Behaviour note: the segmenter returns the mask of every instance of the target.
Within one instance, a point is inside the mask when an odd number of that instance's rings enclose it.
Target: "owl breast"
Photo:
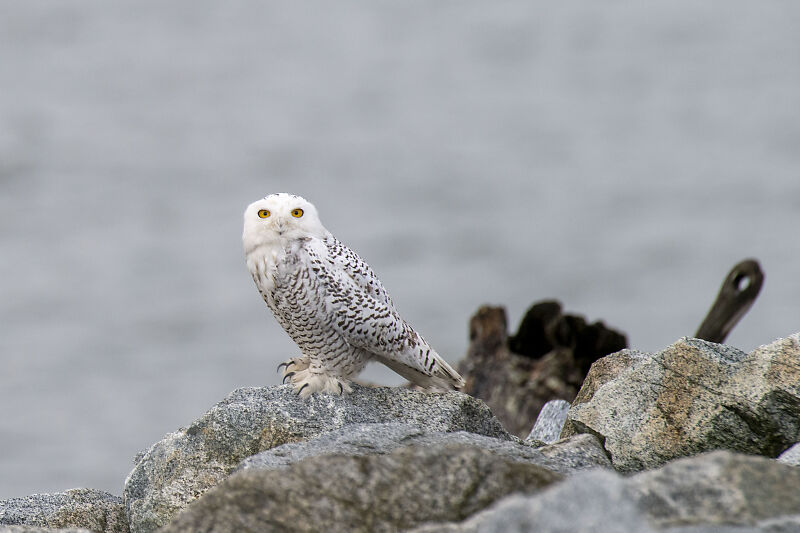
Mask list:
[[[246,260],[248,268],[255,283],[260,293],[270,308],[272,308],[271,302],[276,285],[276,277],[278,273],[278,264],[284,261],[286,252],[283,246],[277,245],[263,245],[247,254]]]
[[[325,301],[328,296],[326,282],[320,274],[323,269],[324,258],[319,256],[310,238],[290,242],[283,246],[264,248],[258,257],[253,257],[251,272],[263,298],[281,326],[306,354],[325,354],[325,359],[331,360],[338,359],[350,350],[349,346],[335,330],[330,322],[333,318],[327,313]]]

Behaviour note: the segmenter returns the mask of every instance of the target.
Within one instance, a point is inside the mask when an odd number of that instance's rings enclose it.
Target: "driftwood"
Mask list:
[[[734,266],[724,281],[717,297],[695,335],[696,338],[703,339],[711,342],[722,343],[733,328],[753,304],[759,293],[764,281],[764,275],[757,261],[753,259],[746,259]]]
[[[571,402],[576,395],[592,363],[597,359],[627,347],[625,335],[606,327],[601,321],[589,324],[580,316],[562,314],[561,304],[553,300],[534,304],[525,315],[516,334],[508,337],[506,312],[503,307],[481,306],[470,320],[470,345],[465,359],[460,363],[458,370],[467,382],[463,391],[486,402],[508,431],[524,438],[530,430],[544,404],[551,399],[561,399]]]
[[[543,405],[554,398],[573,402],[592,363],[601,357],[628,347],[625,335],[607,327],[601,322],[589,324],[580,316],[564,314],[558,301],[545,301],[533,305],[525,315],[516,334],[509,337],[505,308],[501,307],[482,306],[470,319],[470,345],[465,359],[457,367],[466,382],[463,391],[486,402],[511,434],[526,437]],[[764,276],[757,261],[750,259],[741,262],[732,269],[723,283],[717,298],[695,336],[713,342],[721,343],[755,300],[763,284]]]

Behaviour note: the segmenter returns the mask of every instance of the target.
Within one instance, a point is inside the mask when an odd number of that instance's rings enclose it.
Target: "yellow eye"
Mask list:
[[[291,213],[293,217],[298,218],[302,217],[304,213],[304,212],[302,209],[298,208],[293,210],[292,211]]]
[[[270,211],[265,209],[260,209],[257,214],[261,218],[266,218],[270,216]]]

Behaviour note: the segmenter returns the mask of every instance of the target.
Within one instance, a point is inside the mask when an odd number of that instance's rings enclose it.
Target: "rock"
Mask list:
[[[21,526],[17,525],[11,526],[4,526],[0,525],[0,533],[92,533],[90,530],[81,528],[60,528],[56,529],[34,526]]]
[[[415,529],[415,533],[519,532],[528,531],[547,532],[590,531],[598,533],[663,531],[673,533],[744,533],[757,532],[784,533],[800,531],[800,494],[796,489],[800,480],[800,471],[769,459],[722,451],[717,451],[690,458],[681,459],[656,470],[642,473],[626,478],[608,471],[581,472],[537,494],[523,496],[512,495],[459,524],[428,524]]]
[[[530,433],[525,441],[537,441],[547,443],[553,443],[560,439],[560,435],[564,425],[570,405],[568,401],[557,399],[548,402],[543,406]]]
[[[639,473],[627,481],[630,497],[636,500],[651,522],[659,528],[692,525],[720,525],[729,524],[752,526],[762,521],[784,516],[800,514],[800,470],[763,457],[751,456],[724,451],[715,451],[695,457],[677,460],[657,470]]]
[[[492,452],[471,445],[446,445],[441,447],[408,446],[383,455],[348,456],[332,455],[309,458],[280,470],[244,469],[234,474],[191,505],[160,533],[200,533],[210,531],[217,533],[244,531],[394,531],[407,529],[428,521],[451,521],[462,520],[508,494],[515,492],[533,492],[561,479],[560,475],[536,465],[509,460]]]
[[[563,533],[577,531],[597,533],[650,533],[654,531],[644,516],[625,493],[625,483],[622,477],[610,472],[595,471],[577,475],[536,495],[511,495],[460,524],[430,524],[414,529],[413,533],[526,533],[534,531],[538,533]]]
[[[658,531],[666,533],[763,533],[763,531],[756,526],[752,527],[742,526],[727,526],[713,525],[711,526],[693,526],[663,529]]]
[[[615,468],[626,473],[654,468],[674,459],[716,449],[726,449],[774,457],[800,439],[800,333],[746,353],[731,347],[694,339],[683,339],[658,353],[650,354],[628,350],[609,355],[593,365],[569,412],[562,436],[590,433],[598,436],[611,456]]]
[[[247,458],[238,466],[237,471],[248,469],[282,469],[310,457],[329,455],[344,455],[353,456],[387,454],[408,445],[435,447],[454,445],[468,445],[485,450],[511,461],[540,465],[553,471],[565,474],[593,468],[612,468],[597,438],[587,435],[580,435],[571,439],[537,449],[515,442],[464,432],[432,432],[420,427],[399,423],[379,424],[353,424],[325,434],[305,442],[286,444]]]
[[[559,302],[547,301],[532,305],[523,319],[517,333],[508,338],[505,308],[482,306],[470,320],[470,345],[465,358],[457,368],[466,381],[464,392],[485,401],[509,431],[522,438],[528,435],[532,424],[545,404],[552,399],[571,401],[575,397],[592,362],[605,355],[626,348],[626,340],[624,335],[606,327],[600,321],[589,325],[582,317],[563,314]]]
[[[793,515],[764,520],[757,523],[754,529],[759,533],[797,533],[800,529],[800,515]],[[745,531],[737,531],[731,530],[730,533],[748,533]],[[702,531],[692,532],[684,532],[686,533],[706,533]],[[707,533],[713,533],[709,528]],[[676,531],[673,533],[680,533],[682,532]],[[723,531],[722,533],[727,533]]]
[[[96,532],[111,533],[128,533],[128,524],[122,499],[105,492],[89,489],[73,489],[62,493],[46,494],[37,494],[26,497],[9,499],[0,501],[0,526],[20,526],[46,528],[72,528],[73,530],[82,528]]]
[[[355,385],[351,394],[344,396],[316,394],[307,399],[299,399],[289,386],[238,389],[185,429],[170,434],[150,448],[140,459],[125,483],[125,501],[132,532],[137,533],[150,532],[168,523],[175,514],[223,479],[246,457],[288,443],[304,441],[349,424],[366,423],[401,422],[426,428],[431,431],[462,431],[504,439],[511,438],[484,403],[461,393],[423,393],[400,388],[369,388]]]
[[[600,441],[594,435],[582,434],[561,440],[549,445],[543,446],[537,449],[552,462],[543,464],[555,464],[554,469],[560,472],[568,473],[595,468],[612,468],[611,462]]]
[[[800,443],[796,443],[789,448],[778,456],[777,460],[782,463],[794,466],[800,466]]]

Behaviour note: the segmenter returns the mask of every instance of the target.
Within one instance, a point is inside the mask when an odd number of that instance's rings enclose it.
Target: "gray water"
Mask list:
[[[711,1],[441,2],[355,0],[339,2],[71,1],[4,0],[0,10],[0,498],[86,486],[120,493],[135,454],[177,427],[187,424],[236,387],[277,384],[276,363],[298,352],[260,300],[244,265],[240,242],[242,209],[270,191],[299,193],[316,204],[327,227],[371,263],[407,319],[453,364],[466,352],[468,318],[483,302],[506,305],[512,328],[533,301],[558,297],[567,309],[626,331],[632,347],[655,351],[696,330],[730,267],[744,257],[758,257],[767,276],[761,297],[728,339],[745,351],[800,330],[800,2]],[[403,380],[376,366],[364,377],[390,385]]]

